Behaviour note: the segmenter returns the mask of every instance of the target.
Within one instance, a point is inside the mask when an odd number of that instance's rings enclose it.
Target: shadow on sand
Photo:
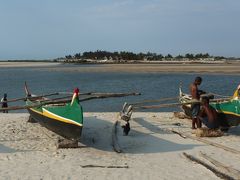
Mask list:
[[[14,153],[19,151],[8,147],[1,144],[0,145],[0,153]]]
[[[168,152],[189,150],[200,145],[195,144],[181,144],[159,137],[159,135],[165,135],[170,133],[165,132],[160,128],[141,118],[138,118],[134,120],[143,127],[149,130],[151,133],[142,132],[134,129],[134,125],[128,136],[123,136],[122,129],[119,125],[118,130],[118,140],[123,152],[128,153],[136,154],[143,153],[151,153]],[[86,117],[85,119],[81,143],[89,147],[93,147],[93,148],[105,151],[113,151],[111,138],[112,134],[113,123],[100,119],[95,118],[97,117]]]
[[[228,133],[228,134],[233,135],[240,136],[240,125],[237,126],[233,127],[230,127]]]
[[[83,144],[87,146],[87,147],[91,147],[97,149],[105,151],[113,151],[111,141],[111,136],[113,124],[111,122],[96,118],[97,117],[93,116],[91,117],[85,117],[84,120],[84,125],[82,133],[81,142]]]

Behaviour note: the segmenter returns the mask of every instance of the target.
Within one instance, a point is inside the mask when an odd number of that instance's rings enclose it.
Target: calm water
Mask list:
[[[0,68],[0,93],[1,97],[6,91],[8,94],[8,99],[25,96],[24,91],[24,81],[27,81],[30,89],[33,94],[42,94],[63,91],[72,91],[74,87],[79,87],[81,92],[141,92],[142,96],[135,96],[120,98],[113,98],[101,100],[94,100],[82,103],[84,111],[93,111],[97,112],[112,111],[119,111],[125,101],[130,102],[135,102],[147,99],[157,99],[167,97],[176,97],[178,94],[178,87],[181,82],[184,91],[188,92],[188,86],[198,74],[174,74],[152,73],[92,73],[70,72],[52,72],[45,68]],[[200,88],[208,92],[213,92],[225,95],[232,95],[234,90],[240,82],[240,75],[199,75],[203,78],[203,82]],[[169,111],[173,109],[166,108],[157,110],[158,111]]]

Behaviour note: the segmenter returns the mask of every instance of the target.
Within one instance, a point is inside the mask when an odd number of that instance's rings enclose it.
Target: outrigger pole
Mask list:
[[[65,103],[69,103],[73,99],[64,97],[64,98],[49,99],[41,101],[39,101],[40,103],[36,105],[30,106],[14,106],[6,108],[0,108],[0,113],[1,111],[10,110],[17,110],[26,109],[43,106],[44,105],[56,104]],[[79,102],[81,102],[96,99],[100,99],[109,98],[118,97],[133,96],[140,95],[140,93],[132,92],[134,93],[92,93],[93,95],[96,94],[98,94],[97,95],[84,98],[79,99]],[[42,96],[30,97],[28,98],[30,99],[34,98],[35,99],[43,97],[46,97],[46,95]],[[51,95],[54,94],[53,92]],[[13,102],[12,100],[11,102]]]

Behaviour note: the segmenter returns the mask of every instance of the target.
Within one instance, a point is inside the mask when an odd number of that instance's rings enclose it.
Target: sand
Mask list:
[[[123,153],[117,153],[113,151],[111,139],[112,126],[118,117],[116,113],[84,113],[85,120],[81,143],[81,148],[73,149],[57,149],[56,143],[59,137],[55,134],[42,127],[37,123],[28,123],[27,121],[29,114],[23,113],[1,114],[0,119],[0,173],[1,179],[87,179],[138,179],[142,180],[151,179],[219,179],[214,173],[202,166],[187,159],[183,156],[183,152],[193,155],[199,158],[199,153],[203,152],[224,164],[240,171],[239,161],[240,154],[233,153],[217,147],[212,146],[190,138],[184,138],[169,131],[173,129],[191,136],[190,122],[186,119],[180,119],[173,117],[173,113],[143,113],[137,112],[133,114],[131,125],[131,130],[129,136],[123,136],[120,125],[118,128],[117,137]],[[240,151],[240,127],[230,129],[229,133],[221,137],[213,138],[203,138],[209,141],[218,143]]]
[[[80,64],[76,65],[72,64],[67,64],[65,65],[60,63],[50,62],[0,62],[0,68],[5,67],[3,68],[10,67],[12,68],[17,67],[38,67],[38,70],[50,71],[71,72],[115,72],[138,73],[202,73],[223,74],[221,73],[228,74],[236,74],[240,73],[240,68],[239,70],[240,62],[238,61],[232,61],[227,63],[222,62],[194,63],[179,62],[177,63],[158,63],[152,64],[154,63],[136,64]]]
[[[229,64],[231,63],[208,64],[154,64],[109,64],[87,65],[88,66],[80,65],[73,66],[49,67],[44,69],[44,70],[48,69],[51,71],[72,72],[108,72],[112,73],[116,72],[135,73],[189,73],[203,73],[220,74],[224,73],[225,74],[236,74],[240,73],[240,68],[239,70],[240,63],[236,63]]]

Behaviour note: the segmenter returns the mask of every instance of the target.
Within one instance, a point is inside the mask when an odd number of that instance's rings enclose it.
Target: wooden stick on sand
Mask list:
[[[199,164],[204,166],[205,167],[209,170],[213,172],[216,176],[226,180],[233,180],[235,179],[231,176],[224,173],[220,171],[214,167],[208,164],[200,159],[193,156],[184,152],[183,155],[188,159]]]
[[[240,179],[240,171],[230,167],[231,166],[227,166],[216,160],[205,154],[201,152],[200,151],[200,156],[207,160],[213,164],[222,172],[227,173],[225,174],[229,173],[236,179]]]

